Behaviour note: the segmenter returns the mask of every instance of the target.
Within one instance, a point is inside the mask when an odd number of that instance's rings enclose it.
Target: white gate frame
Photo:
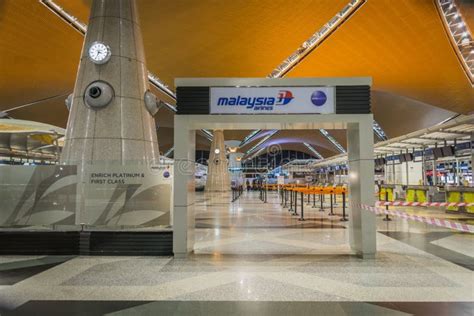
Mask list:
[[[376,229],[375,214],[361,209],[361,204],[374,205],[374,185],[373,114],[269,114],[261,115],[204,115],[176,114],[174,118],[174,195],[173,224],[173,250],[175,257],[184,257],[193,251],[194,245],[195,216],[194,207],[195,202],[194,183],[195,155],[195,140],[196,130],[205,129],[222,129],[226,130],[259,129],[265,130],[274,129],[290,130],[311,129],[316,131],[321,128],[328,129],[347,129],[347,141],[349,173],[349,228],[350,245],[355,254],[363,258],[374,258],[376,250]],[[272,79],[242,79],[232,81],[227,79],[225,86],[258,86],[257,82],[265,82],[267,87]],[[368,78],[340,78],[335,79],[324,79],[324,85],[337,85],[342,80],[353,85],[367,84]],[[176,86],[204,85],[213,86],[208,79],[176,79]],[[302,86],[301,81],[316,85],[313,79],[285,79],[285,86]]]

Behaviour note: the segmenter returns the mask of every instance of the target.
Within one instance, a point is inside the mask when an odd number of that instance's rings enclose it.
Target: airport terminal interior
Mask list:
[[[0,315],[474,315],[474,0],[0,0]]]

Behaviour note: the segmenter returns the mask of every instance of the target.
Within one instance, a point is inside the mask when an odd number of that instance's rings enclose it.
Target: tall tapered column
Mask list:
[[[222,192],[229,191],[230,187],[230,180],[228,168],[228,162],[226,157],[226,153],[224,141],[224,137],[223,130],[214,130],[213,139],[211,145],[210,154],[208,164],[208,171],[206,187],[206,191],[213,192]]]
[[[86,164],[113,163],[121,165],[130,164],[146,165],[158,161],[159,153],[155,123],[152,116],[156,113],[156,100],[149,90],[143,43],[135,0],[93,0],[88,28],[83,47],[71,105],[61,162],[65,164]]]

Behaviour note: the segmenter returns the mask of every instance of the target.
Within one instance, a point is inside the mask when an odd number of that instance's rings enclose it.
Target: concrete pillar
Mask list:
[[[64,148],[61,159],[63,164],[98,164],[102,163],[123,165],[132,163],[141,165],[158,162],[159,150],[154,119],[145,106],[144,95],[149,88],[143,44],[135,0],[93,0],[88,29],[84,42],[77,76],[73,94],[72,104],[68,121]],[[108,46],[110,50],[110,58],[104,64],[94,63],[89,54],[90,46],[98,42]],[[102,93],[98,96],[92,97],[91,90],[94,84],[102,84]],[[110,88],[111,100],[105,104],[92,106],[93,102],[104,101],[108,96],[106,92]]]
[[[209,192],[225,192],[230,190],[230,178],[228,168],[228,161],[226,157],[226,151],[224,141],[224,137],[223,130],[214,130],[212,143],[211,144],[209,159],[208,164],[208,168],[207,181],[205,190]]]
[[[185,116],[175,115],[174,120],[174,173],[174,199],[173,222],[173,252],[175,257],[185,257],[189,253],[193,251],[194,244],[195,214],[194,210],[195,198],[195,183],[194,179],[195,169],[195,130],[188,129],[189,125]]]
[[[376,218],[374,213],[361,209],[360,204],[370,205],[374,205],[374,165],[373,134],[372,126],[373,118],[370,116],[357,123],[348,123],[347,130],[348,155],[349,175],[348,179],[349,181],[350,215],[349,227],[351,248],[360,256],[364,258],[374,258],[376,250]]]

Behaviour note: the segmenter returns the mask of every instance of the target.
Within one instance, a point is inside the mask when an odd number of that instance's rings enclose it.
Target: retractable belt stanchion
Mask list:
[[[283,188],[284,199],[284,203],[283,208],[287,208],[288,206],[287,207],[288,196],[288,192],[286,187]]]
[[[335,215],[333,211],[333,190],[331,190],[330,193],[330,211],[329,215],[331,216]]]
[[[324,194],[321,190],[320,197],[320,207],[319,211],[322,212],[326,211],[324,209]]]
[[[283,188],[280,186],[278,186],[280,201],[280,205],[283,205],[284,201],[284,199]]]
[[[264,190],[264,203],[267,203],[267,188],[268,190],[267,185],[265,185]]]
[[[290,199],[290,206],[288,211],[291,212],[293,212],[293,194],[292,187],[289,191]]]
[[[307,201],[307,205],[310,205],[311,204],[311,200],[309,199],[311,198],[310,194],[308,194]]]
[[[296,191],[296,187],[293,191],[294,197],[293,195],[294,205],[294,211],[292,215],[298,215],[297,210],[297,205],[298,207],[297,200],[297,194],[298,192]]]
[[[385,217],[383,220],[384,221],[390,221],[392,220],[387,213]],[[385,201],[388,202],[388,191],[386,188],[385,193]],[[389,208],[388,204],[387,206],[386,204],[386,210],[390,209]]]
[[[316,204],[316,197],[315,199],[316,195],[315,193],[312,194],[313,198],[313,203],[312,208],[316,208],[317,207]]]
[[[339,220],[342,221],[348,221],[348,219],[346,217],[346,194],[344,190],[342,193],[342,201],[343,213],[343,217]]]
[[[302,221],[306,220],[304,218],[304,193],[302,189],[301,194],[301,212],[300,216],[301,215],[299,219],[297,220]],[[310,196],[308,193],[308,197]]]

